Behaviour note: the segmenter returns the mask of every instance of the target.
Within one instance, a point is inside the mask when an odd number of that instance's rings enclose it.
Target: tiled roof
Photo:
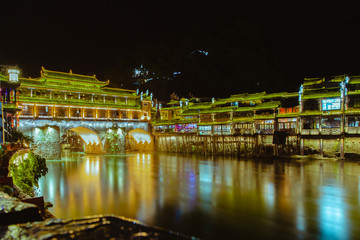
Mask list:
[[[87,83],[97,84],[106,85],[110,82],[105,82],[99,81],[96,77],[96,75],[92,75],[92,76],[87,75],[75,74],[70,71],[69,73],[54,71],[48,70],[43,67],[41,73],[42,77],[52,79],[67,81],[67,80],[80,82]]]

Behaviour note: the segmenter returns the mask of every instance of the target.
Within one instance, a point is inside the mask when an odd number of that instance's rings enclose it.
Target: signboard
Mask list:
[[[322,111],[335,110],[340,110],[341,108],[341,99],[339,98],[329,98],[327,99],[323,99],[322,102]]]

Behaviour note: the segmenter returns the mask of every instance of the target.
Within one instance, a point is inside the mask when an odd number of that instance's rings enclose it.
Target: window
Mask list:
[[[132,114],[132,119],[139,119],[139,113],[136,111],[135,110]]]
[[[359,97],[355,97],[353,101],[353,107],[356,108],[360,108],[360,98]]]
[[[19,70],[15,69],[8,69],[9,77],[9,81],[13,82],[17,82],[18,80]]]
[[[360,117],[348,117],[348,126],[351,127],[359,127],[359,125]]]
[[[128,117],[128,112],[126,111],[120,111],[121,117],[121,119],[127,119]]]
[[[199,135],[211,135],[211,134],[212,130],[211,132],[212,127],[210,126],[198,126],[198,129]]]
[[[304,118],[303,121],[303,129],[319,129],[319,118],[317,117],[315,118]]]
[[[339,117],[335,118],[334,117],[330,117],[328,118],[322,118],[321,121],[321,125],[323,129],[328,128],[340,128],[341,119]]]
[[[311,99],[309,100],[304,101],[304,111],[315,111],[319,110],[319,104],[317,100]]]

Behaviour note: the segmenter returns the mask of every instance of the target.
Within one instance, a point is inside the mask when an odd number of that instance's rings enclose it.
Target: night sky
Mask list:
[[[239,2],[219,1],[212,4],[199,1],[169,1],[160,3],[155,1],[100,1],[96,2],[60,1],[56,4],[13,1],[1,4],[1,12],[0,65],[17,65],[21,68],[23,77],[39,77],[41,65],[50,70],[67,71],[82,74],[96,74],[99,80],[110,79],[112,86],[136,89],[130,78],[132,69],[142,64],[150,69],[159,79],[141,87],[154,92],[155,97],[166,100],[173,91],[179,96],[188,97],[190,92],[193,96],[220,97],[227,97],[231,94],[264,91],[270,92],[283,91],[297,91],[304,77],[313,77],[344,74],[356,75],[360,74],[360,44],[358,40],[360,21],[356,14],[356,8],[336,5],[327,7],[284,5],[264,5],[259,3],[239,6]],[[166,80],[175,71],[182,74],[173,80]]]

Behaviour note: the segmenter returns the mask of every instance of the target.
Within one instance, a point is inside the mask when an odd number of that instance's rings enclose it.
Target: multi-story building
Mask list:
[[[95,75],[91,76],[76,74],[71,71],[68,73],[52,71],[42,68],[40,78],[20,78],[21,85],[19,89],[19,105],[22,109],[19,118],[24,119],[32,118],[37,119],[67,119],[78,120],[117,121],[149,121],[151,118],[151,99],[146,95],[140,96],[133,90],[121,89],[108,87],[109,81],[104,82],[97,79]]]
[[[1,66],[0,77],[0,106],[1,104],[0,111],[1,118],[0,127],[0,143],[2,143],[10,140],[10,135],[11,129],[16,128],[17,124],[16,113],[20,110],[18,107],[18,97],[19,97],[17,89],[20,85],[18,79],[19,74],[19,70],[17,67],[7,66]]]
[[[153,122],[156,132],[163,132],[159,129],[167,129],[166,132],[190,132],[188,131],[176,131],[179,125],[188,127],[192,126],[192,132],[201,135],[241,135],[264,134],[273,134],[275,130],[290,132],[296,134],[298,111],[298,93],[275,93],[269,94],[262,92],[263,93],[233,95],[228,98],[215,100],[211,102],[193,103],[175,105],[175,101],[170,102],[170,107],[161,110],[162,121]],[[187,102],[186,99],[181,102]]]

